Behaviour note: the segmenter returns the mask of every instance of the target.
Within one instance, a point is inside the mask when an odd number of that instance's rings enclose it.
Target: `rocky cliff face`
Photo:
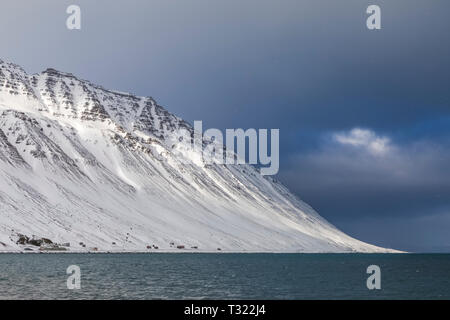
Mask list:
[[[256,169],[247,165],[203,165],[200,155],[188,148],[190,141],[180,139],[178,133],[182,129],[192,133],[192,126],[159,106],[153,98],[111,91],[69,74],[50,69],[39,74],[28,75],[20,66],[0,61],[0,251],[43,249],[22,239],[32,239],[33,243],[50,244],[55,248],[64,243],[65,250],[80,251],[92,250],[107,251],[167,251],[171,250],[222,251],[333,252],[357,251],[372,252],[387,250],[360,242],[342,233],[322,218],[309,206],[293,195],[278,182],[260,175]]]

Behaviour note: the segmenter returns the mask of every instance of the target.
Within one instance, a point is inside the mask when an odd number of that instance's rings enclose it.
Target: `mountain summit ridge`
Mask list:
[[[0,251],[48,250],[132,252],[163,251],[181,251],[280,252],[394,252],[355,240],[338,230],[274,179],[261,176],[254,167],[247,165],[202,164],[200,155],[188,147],[189,141],[180,140],[177,134],[181,128],[193,132],[190,124],[159,106],[153,98],[111,91],[70,74],[50,68],[38,74],[28,75],[20,66],[0,61],[0,195]]]

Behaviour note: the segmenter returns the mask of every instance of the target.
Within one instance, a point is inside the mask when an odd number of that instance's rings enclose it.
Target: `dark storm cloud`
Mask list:
[[[68,31],[65,27],[66,9],[73,1],[45,0],[2,1],[0,8],[0,57],[20,64],[32,73],[51,67],[73,73],[109,88],[152,96],[169,110],[190,121],[203,120],[205,128],[280,128],[281,164],[280,178],[323,215],[347,232],[367,241],[401,247],[406,243],[420,244],[425,237],[427,247],[443,247],[443,241],[450,245],[450,239],[442,226],[448,226],[449,189],[450,81],[450,43],[448,39],[450,3],[445,0],[377,1],[353,0],[337,1],[295,0],[159,1],[123,0],[75,1],[82,10],[82,31]],[[376,136],[389,139],[390,152],[378,156],[366,148],[339,143],[331,138],[337,134],[349,134],[353,128],[365,128]],[[369,4],[380,4],[382,15],[382,30],[370,31],[365,27],[366,9]],[[402,231],[408,225],[423,237],[412,240]],[[426,227],[420,229],[421,221],[426,221]]]
[[[425,250],[426,245],[420,239],[427,238],[427,245],[434,250],[449,248],[448,230],[450,217],[450,135],[442,137],[442,141],[424,139],[400,144],[388,136],[379,135],[368,129],[355,128],[350,131],[325,134],[317,149],[290,156],[285,169],[279,177],[321,213],[331,213],[328,218],[342,228],[359,231],[354,235],[361,235],[362,239],[385,246],[392,246],[395,242],[401,250]],[[420,230],[420,221],[427,222],[422,234],[412,234],[411,230]],[[376,240],[373,236],[374,232],[379,235]],[[392,223],[398,227],[395,233]],[[432,230],[433,222],[436,228]]]
[[[282,180],[288,184],[311,203],[317,203],[318,208],[328,211],[340,211],[340,218],[357,218],[361,216],[378,216],[389,215],[395,211],[397,215],[426,215],[428,211],[438,207],[449,205],[450,193],[450,144],[442,145],[426,140],[412,142],[402,145],[397,145],[387,137],[380,137],[366,129],[354,129],[349,133],[336,133],[325,140],[318,150],[291,156],[288,170],[281,173]],[[352,138],[352,133],[356,130],[373,135],[374,141]],[[328,202],[321,201],[325,192]],[[384,141],[379,143],[382,147],[376,145],[377,139]]]

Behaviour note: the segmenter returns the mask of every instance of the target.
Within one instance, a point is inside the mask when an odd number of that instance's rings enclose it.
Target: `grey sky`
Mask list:
[[[280,128],[281,148],[281,166],[279,178],[329,220],[348,233],[375,244],[410,250],[450,250],[450,126],[450,43],[448,39],[450,2],[443,0],[422,1],[307,0],[239,0],[162,0],[158,1],[126,0],[68,0],[3,0],[0,6],[0,58],[20,64],[29,72],[38,72],[50,67],[73,73],[109,88],[153,97],[170,111],[190,121],[203,120],[205,128]],[[353,128],[361,128],[376,138],[388,138],[388,151],[374,155],[367,146],[339,142],[338,136],[349,136]],[[70,31],[65,27],[66,7],[75,3],[82,8],[82,31]],[[369,4],[379,4],[382,10],[382,30],[370,31],[365,27],[366,9]]]

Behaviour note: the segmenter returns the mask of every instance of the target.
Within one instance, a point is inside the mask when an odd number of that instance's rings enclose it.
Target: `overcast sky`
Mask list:
[[[281,166],[278,178],[331,222],[352,236],[377,245],[416,251],[450,251],[450,80],[449,1],[427,0],[368,1],[360,0],[276,0],[163,0],[153,1],[131,0],[34,0],[2,0],[0,6],[0,58],[19,64],[32,74],[50,67],[71,73],[109,88],[153,97],[170,111],[189,121],[202,120],[204,128],[280,128]],[[72,32],[66,28],[66,8],[71,4],[80,5],[82,12],[82,30]],[[369,31],[366,27],[366,9],[369,4],[380,4],[382,15],[382,30]]]

